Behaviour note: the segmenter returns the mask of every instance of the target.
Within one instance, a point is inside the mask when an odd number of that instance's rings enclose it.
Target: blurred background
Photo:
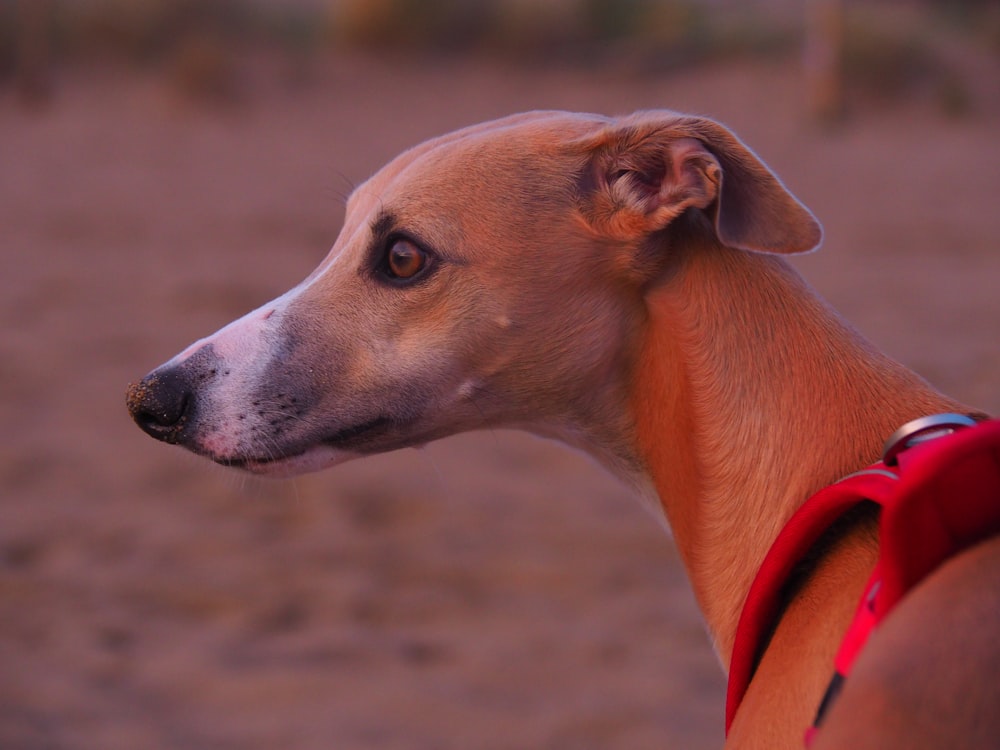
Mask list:
[[[661,107],[713,116],[734,128],[825,223],[825,248],[795,263],[825,296],[875,342],[952,394],[982,409],[1000,411],[1000,251],[1000,5],[994,2],[616,0],[0,0],[0,705],[0,748],[9,749],[508,749],[709,748],[721,746],[723,682],[668,535],[628,493],[586,459],[559,446],[515,433],[473,434],[286,482],[253,481],[154,442],[133,427],[124,408],[125,386],[187,345],[298,283],[321,259],[338,234],[346,194],[401,149],[460,126],[536,107],[619,113]]]

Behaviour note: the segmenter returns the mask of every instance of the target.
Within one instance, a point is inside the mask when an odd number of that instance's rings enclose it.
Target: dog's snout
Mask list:
[[[143,431],[155,438],[170,443],[177,443],[193,408],[194,402],[194,394],[189,379],[176,369],[162,371],[155,371],[136,383],[130,384],[127,391],[127,405],[132,418]]]

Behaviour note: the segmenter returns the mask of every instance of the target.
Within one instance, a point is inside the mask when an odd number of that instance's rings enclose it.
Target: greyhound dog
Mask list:
[[[931,413],[970,412],[876,349],[832,311],[780,256],[813,250],[822,240],[819,223],[753,152],[724,127],[708,119],[655,110],[619,118],[537,111],[474,126],[425,142],[396,158],[351,194],[342,231],[322,265],[291,291],[193,345],[128,389],[129,412],[146,433],[222,464],[265,475],[289,476],[479,428],[518,427],[583,449],[639,492],[669,523],[719,657],[728,665],[742,608],[757,570],[782,526],[812,493],[878,459],[883,442],[899,425]],[[1000,637],[1000,539],[952,558],[903,602],[867,646],[813,744],[817,748],[999,747],[1000,740]],[[878,555],[875,514],[858,512],[830,534],[773,627],[727,737],[728,748],[798,748],[827,685],[835,653]]]

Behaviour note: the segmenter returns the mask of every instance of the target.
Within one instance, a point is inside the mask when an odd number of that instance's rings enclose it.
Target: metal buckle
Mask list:
[[[901,427],[888,438],[883,449],[883,462],[888,466],[895,466],[900,453],[918,444],[953,433],[960,429],[976,425],[976,421],[964,415],[950,413],[945,413],[920,418],[907,423]]]

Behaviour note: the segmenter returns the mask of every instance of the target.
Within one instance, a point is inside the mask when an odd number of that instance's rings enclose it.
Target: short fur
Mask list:
[[[739,613],[757,567],[784,522],[815,490],[879,458],[882,440],[901,424],[928,413],[967,410],[882,354],[840,319],[780,257],[818,246],[820,226],[757,156],[717,122],[666,112],[644,112],[622,119],[539,111],[479,125],[424,143],[397,158],[352,194],[343,230],[325,262],[298,287],[182,353],[129,389],[129,408],[145,431],[219,462],[266,474],[292,474],[477,428],[520,427],[583,448],[644,494],[668,519],[719,654],[728,663]],[[948,564],[875,638],[825,725],[818,747],[937,747],[920,728],[937,721],[957,747],[995,747],[1000,730],[996,701],[953,712],[954,698],[994,684],[1000,650],[993,635],[998,602],[998,544],[991,543]],[[732,728],[727,748],[798,748],[830,673],[833,654],[878,552],[870,523],[858,523],[835,542],[784,612]],[[383,258],[401,236],[428,251],[428,270],[411,283],[386,277]],[[914,667],[912,646],[941,657],[942,671]],[[953,616],[944,630],[928,615],[947,605]],[[990,588],[977,602],[975,575]]]

